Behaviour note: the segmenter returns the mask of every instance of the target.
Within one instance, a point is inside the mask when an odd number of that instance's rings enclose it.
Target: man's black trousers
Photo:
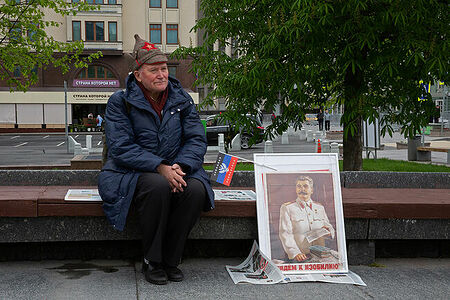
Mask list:
[[[199,180],[192,178],[186,180],[187,185],[182,192],[172,193],[168,182],[164,177],[157,173],[143,173],[138,180],[134,196],[136,207],[143,236],[143,244],[144,258],[153,263],[163,263],[169,266],[177,266],[180,262],[188,235],[198,218],[205,201],[206,193],[204,186]]]

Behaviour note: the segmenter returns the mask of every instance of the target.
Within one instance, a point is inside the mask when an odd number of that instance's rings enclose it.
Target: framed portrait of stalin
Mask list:
[[[337,155],[329,153],[319,154],[255,154],[255,184],[257,197],[258,234],[261,251],[275,263],[285,274],[312,273],[336,273],[348,271],[345,242],[345,236],[340,181]]]

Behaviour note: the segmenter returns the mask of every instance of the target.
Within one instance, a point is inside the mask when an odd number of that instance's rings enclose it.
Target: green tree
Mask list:
[[[70,42],[61,42],[48,35],[46,29],[53,27],[58,27],[62,24],[48,18],[49,13],[58,14],[63,16],[74,15],[79,11],[88,11],[98,9],[98,6],[86,4],[83,0],[78,3],[70,3],[65,0],[0,0],[0,79],[5,80],[11,91],[15,89],[25,91],[33,84],[37,82],[36,69],[50,65],[60,68],[63,73],[67,72],[70,66],[82,67],[92,60],[101,56],[101,51],[86,57],[81,57],[84,46],[82,41]],[[13,75],[18,70],[21,74],[20,79]]]
[[[260,107],[271,112],[278,103],[282,108],[282,115],[268,128],[268,135],[285,131],[289,124],[299,127],[307,110],[333,101],[345,107],[341,122],[344,128],[344,170],[362,170],[362,149],[361,134],[362,120],[372,120],[379,118],[383,134],[392,132],[391,123],[402,124],[402,133],[406,136],[412,136],[427,123],[427,117],[433,109],[431,95],[427,94],[425,100],[417,101],[424,92],[418,81],[448,80],[449,50],[449,6],[447,1],[393,0],[248,0],[201,0],[203,16],[193,29],[204,34],[204,43],[198,47],[180,49],[174,54],[179,57],[194,57],[192,68],[199,78],[198,82],[215,88],[207,101],[219,97],[225,98],[228,111],[225,115],[241,126],[245,126],[248,121],[238,117],[245,113],[255,113]],[[237,48],[238,58],[232,58],[219,51],[212,51],[214,43],[229,44],[231,39]]]

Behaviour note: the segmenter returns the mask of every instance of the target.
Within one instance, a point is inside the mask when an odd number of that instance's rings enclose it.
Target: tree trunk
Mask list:
[[[354,74],[352,71],[350,66],[346,72],[344,81],[345,89],[344,95],[345,99],[344,106],[344,125],[343,148],[343,171],[362,171],[362,141],[361,137],[362,129],[361,104],[361,89],[363,82],[363,72],[357,67]],[[350,126],[355,127],[353,134],[351,133]]]
[[[361,117],[359,114],[354,121],[357,128],[356,132],[352,136],[349,131],[349,133],[343,137],[343,171],[362,171],[362,141],[361,137],[362,127]],[[344,123],[344,132],[346,126]],[[347,109],[347,106],[344,107]]]

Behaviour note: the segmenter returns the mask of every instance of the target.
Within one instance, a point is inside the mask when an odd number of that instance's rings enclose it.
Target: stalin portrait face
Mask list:
[[[296,193],[298,198],[303,201],[308,201],[313,193],[313,182],[311,178],[307,176],[300,176],[296,181]]]

